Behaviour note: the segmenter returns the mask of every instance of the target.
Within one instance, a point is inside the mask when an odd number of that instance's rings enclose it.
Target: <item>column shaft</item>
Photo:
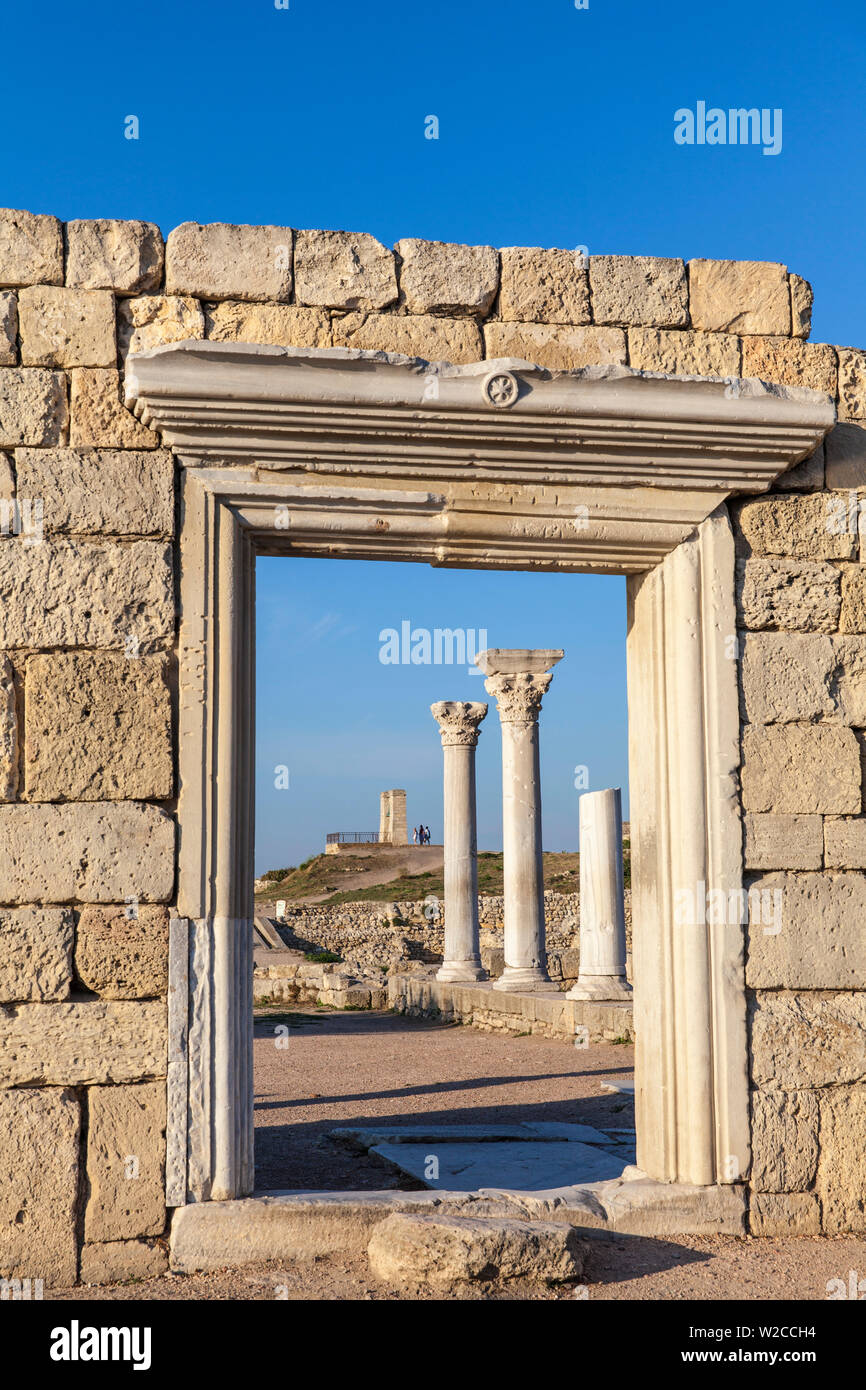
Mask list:
[[[444,765],[444,852],[445,938],[443,963],[436,978],[443,981],[476,981],[487,977],[480,960],[477,879],[475,752],[479,724],[487,712],[487,704],[468,702],[439,702],[430,708],[441,729]]]
[[[621,795],[619,789],[608,789],[581,795],[579,807],[580,849],[580,964],[578,980],[566,997],[585,1000],[629,998],[632,993],[625,974],[626,950],[623,881]]]

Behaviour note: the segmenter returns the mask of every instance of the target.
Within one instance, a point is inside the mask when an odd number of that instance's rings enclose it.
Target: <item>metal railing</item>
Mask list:
[[[380,838],[379,832],[338,832],[328,833],[326,837],[326,843],[331,844],[335,843],[346,844],[378,843]]]

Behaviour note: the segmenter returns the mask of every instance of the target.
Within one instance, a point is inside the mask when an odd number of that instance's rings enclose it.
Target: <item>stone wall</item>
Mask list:
[[[128,352],[188,338],[395,351],[459,363],[512,354],[558,369],[616,363],[650,371],[762,378],[831,392],[844,420],[821,453],[786,476],[773,497],[744,505],[738,520],[742,554],[744,791],[750,869],[785,887],[789,924],[776,940],[753,940],[749,958],[756,1141],[754,1220],[769,1230],[779,1220],[863,1229],[866,1069],[862,949],[856,929],[864,860],[860,764],[864,596],[855,505],[866,478],[866,354],[809,343],[811,290],[778,264],[576,255],[568,250],[452,246],[409,239],[390,249],[365,234],[186,223],[164,239],[145,222],[61,222],[50,216],[0,212],[0,1054],[0,1274],[61,1284],[160,1267],[166,1056],[166,930],[176,890],[177,624],[177,461],[123,404],[122,375]],[[828,501],[847,517],[839,532],[825,525]]]

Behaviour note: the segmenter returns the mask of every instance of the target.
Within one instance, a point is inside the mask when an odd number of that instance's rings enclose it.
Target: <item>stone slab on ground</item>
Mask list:
[[[422,1181],[430,1188],[469,1192],[492,1189],[519,1193],[546,1191],[557,1188],[620,1178],[625,1166],[624,1158],[601,1148],[581,1143],[549,1143],[543,1140],[532,1142],[514,1141],[496,1144],[482,1142],[406,1144],[406,1143],[375,1145],[372,1151],[408,1175]],[[436,1177],[429,1176],[431,1158],[438,1160]]]
[[[529,1140],[578,1142],[591,1144],[610,1145],[609,1135],[588,1125],[557,1122],[527,1123],[511,1125],[467,1124],[443,1125],[428,1124],[382,1127],[377,1129],[344,1127],[331,1131],[329,1137],[357,1145],[366,1150],[382,1144],[441,1143],[497,1143]]]
[[[474,1279],[528,1278],[558,1283],[578,1278],[583,1270],[584,1250],[576,1229],[565,1224],[454,1216],[393,1213],[375,1228],[368,1248],[371,1271],[379,1278],[401,1280],[407,1278],[442,1284]]]
[[[518,1033],[525,1031],[552,1037],[573,1037],[588,1029],[588,1041],[634,1038],[632,1003],[572,1000],[554,986],[549,990],[524,993],[495,989],[491,980],[467,985],[440,981],[425,975],[388,975],[388,1005],[398,1012],[417,1017],[441,1017],[484,1029]]]

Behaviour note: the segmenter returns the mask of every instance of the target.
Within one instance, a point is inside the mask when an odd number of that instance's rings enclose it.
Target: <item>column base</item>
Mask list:
[[[479,961],[468,960],[464,961],[451,961],[445,960],[434,977],[439,981],[457,983],[464,982],[468,983],[486,980],[489,976]]]
[[[624,1000],[631,1001],[633,997],[632,987],[623,976],[589,976],[579,976],[576,983],[565,994],[566,999],[589,1001],[607,1001]]]
[[[519,967],[506,965],[502,975],[493,982],[493,989],[516,992],[525,992],[537,989],[548,989],[555,987],[546,970],[542,967]]]

